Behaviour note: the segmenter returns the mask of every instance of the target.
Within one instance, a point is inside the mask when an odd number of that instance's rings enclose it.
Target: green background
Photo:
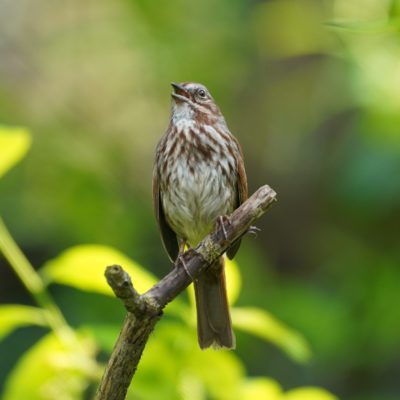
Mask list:
[[[154,149],[169,121],[171,81],[197,81],[205,84],[210,90],[243,148],[250,192],[267,183],[277,191],[279,201],[257,224],[262,230],[256,239],[246,238],[236,259],[241,272],[241,288],[236,307],[256,307],[270,313],[302,343],[279,342],[286,334],[263,325],[261,334],[253,335],[238,329],[236,353],[197,353],[195,327],[186,328],[173,309],[156,329],[152,353],[157,355],[137,380],[142,392],[131,399],[230,399],[222,370],[235,382],[261,376],[271,392],[269,399],[315,399],[310,393],[301,397],[272,393],[271,385],[280,385],[277,392],[312,386],[323,388],[340,398],[352,400],[394,400],[400,397],[400,231],[400,1],[378,0],[294,0],[252,1],[238,0],[200,1],[111,0],[54,2],[0,0],[0,122],[3,127],[24,126],[31,132],[32,144],[25,159],[0,179],[0,215],[35,269],[74,245],[95,244],[116,248],[155,276],[162,277],[171,267],[161,245],[152,209],[151,180]],[[71,326],[92,343],[85,345],[90,361],[104,362],[125,315],[119,302],[99,290],[105,263],[98,264],[99,286],[91,289],[84,283],[85,263],[68,284],[65,277],[54,277],[49,289]],[[0,384],[6,399],[19,400],[7,388],[23,354],[39,343],[55,353],[47,327],[26,327],[15,330],[0,341]],[[0,256],[0,303],[35,305],[5,258]],[[78,399],[92,391],[100,372],[82,366],[70,384],[72,394],[40,394],[38,398]],[[179,349],[169,352],[171,336],[186,344],[185,362],[176,360]],[[202,373],[211,366],[223,377],[213,383]],[[166,382],[179,382],[183,389],[168,391]],[[332,398],[320,389],[315,400]],[[189,358],[197,371],[186,374]],[[188,307],[186,296],[182,294],[180,307]]]

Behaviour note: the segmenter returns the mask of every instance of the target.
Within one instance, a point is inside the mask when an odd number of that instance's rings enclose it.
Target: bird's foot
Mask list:
[[[250,226],[246,233],[247,234],[254,236],[254,238],[257,238],[258,232],[262,231],[261,230],[261,229],[255,226]]]
[[[230,218],[226,215],[221,215],[223,216],[219,216],[217,219],[216,225],[222,229],[225,240],[228,240],[228,235],[224,224],[231,225],[231,223]]]
[[[182,266],[184,269],[186,273],[193,282],[194,278],[189,271],[189,270],[184,259],[184,254],[182,253],[181,252],[178,256],[175,264],[177,267]]]

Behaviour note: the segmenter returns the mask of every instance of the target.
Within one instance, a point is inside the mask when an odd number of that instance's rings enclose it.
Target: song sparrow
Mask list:
[[[241,149],[237,139],[230,133],[224,118],[205,85],[194,83],[172,83],[172,110],[169,126],[157,145],[153,179],[153,200],[163,244],[170,258],[174,262],[186,245],[194,247],[213,229],[219,217],[229,214],[247,199],[247,181]],[[197,312],[198,341],[201,348],[216,347],[232,348],[236,345],[232,328],[226,292],[223,256],[221,257],[194,281]],[[241,244],[239,240],[227,250],[227,256],[232,259]]]

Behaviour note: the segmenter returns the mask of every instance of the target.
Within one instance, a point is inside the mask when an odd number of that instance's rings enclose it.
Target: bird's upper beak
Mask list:
[[[183,86],[180,84],[173,82],[172,81],[171,86],[172,86],[174,91],[171,94],[174,99],[182,101],[188,101],[189,99],[189,93],[187,89]]]

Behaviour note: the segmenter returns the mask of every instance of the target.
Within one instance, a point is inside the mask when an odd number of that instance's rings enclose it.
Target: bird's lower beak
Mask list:
[[[183,101],[187,101],[189,97],[189,93],[187,89],[183,86],[174,82],[172,82],[171,85],[172,86],[174,90],[171,95],[177,100]]]

